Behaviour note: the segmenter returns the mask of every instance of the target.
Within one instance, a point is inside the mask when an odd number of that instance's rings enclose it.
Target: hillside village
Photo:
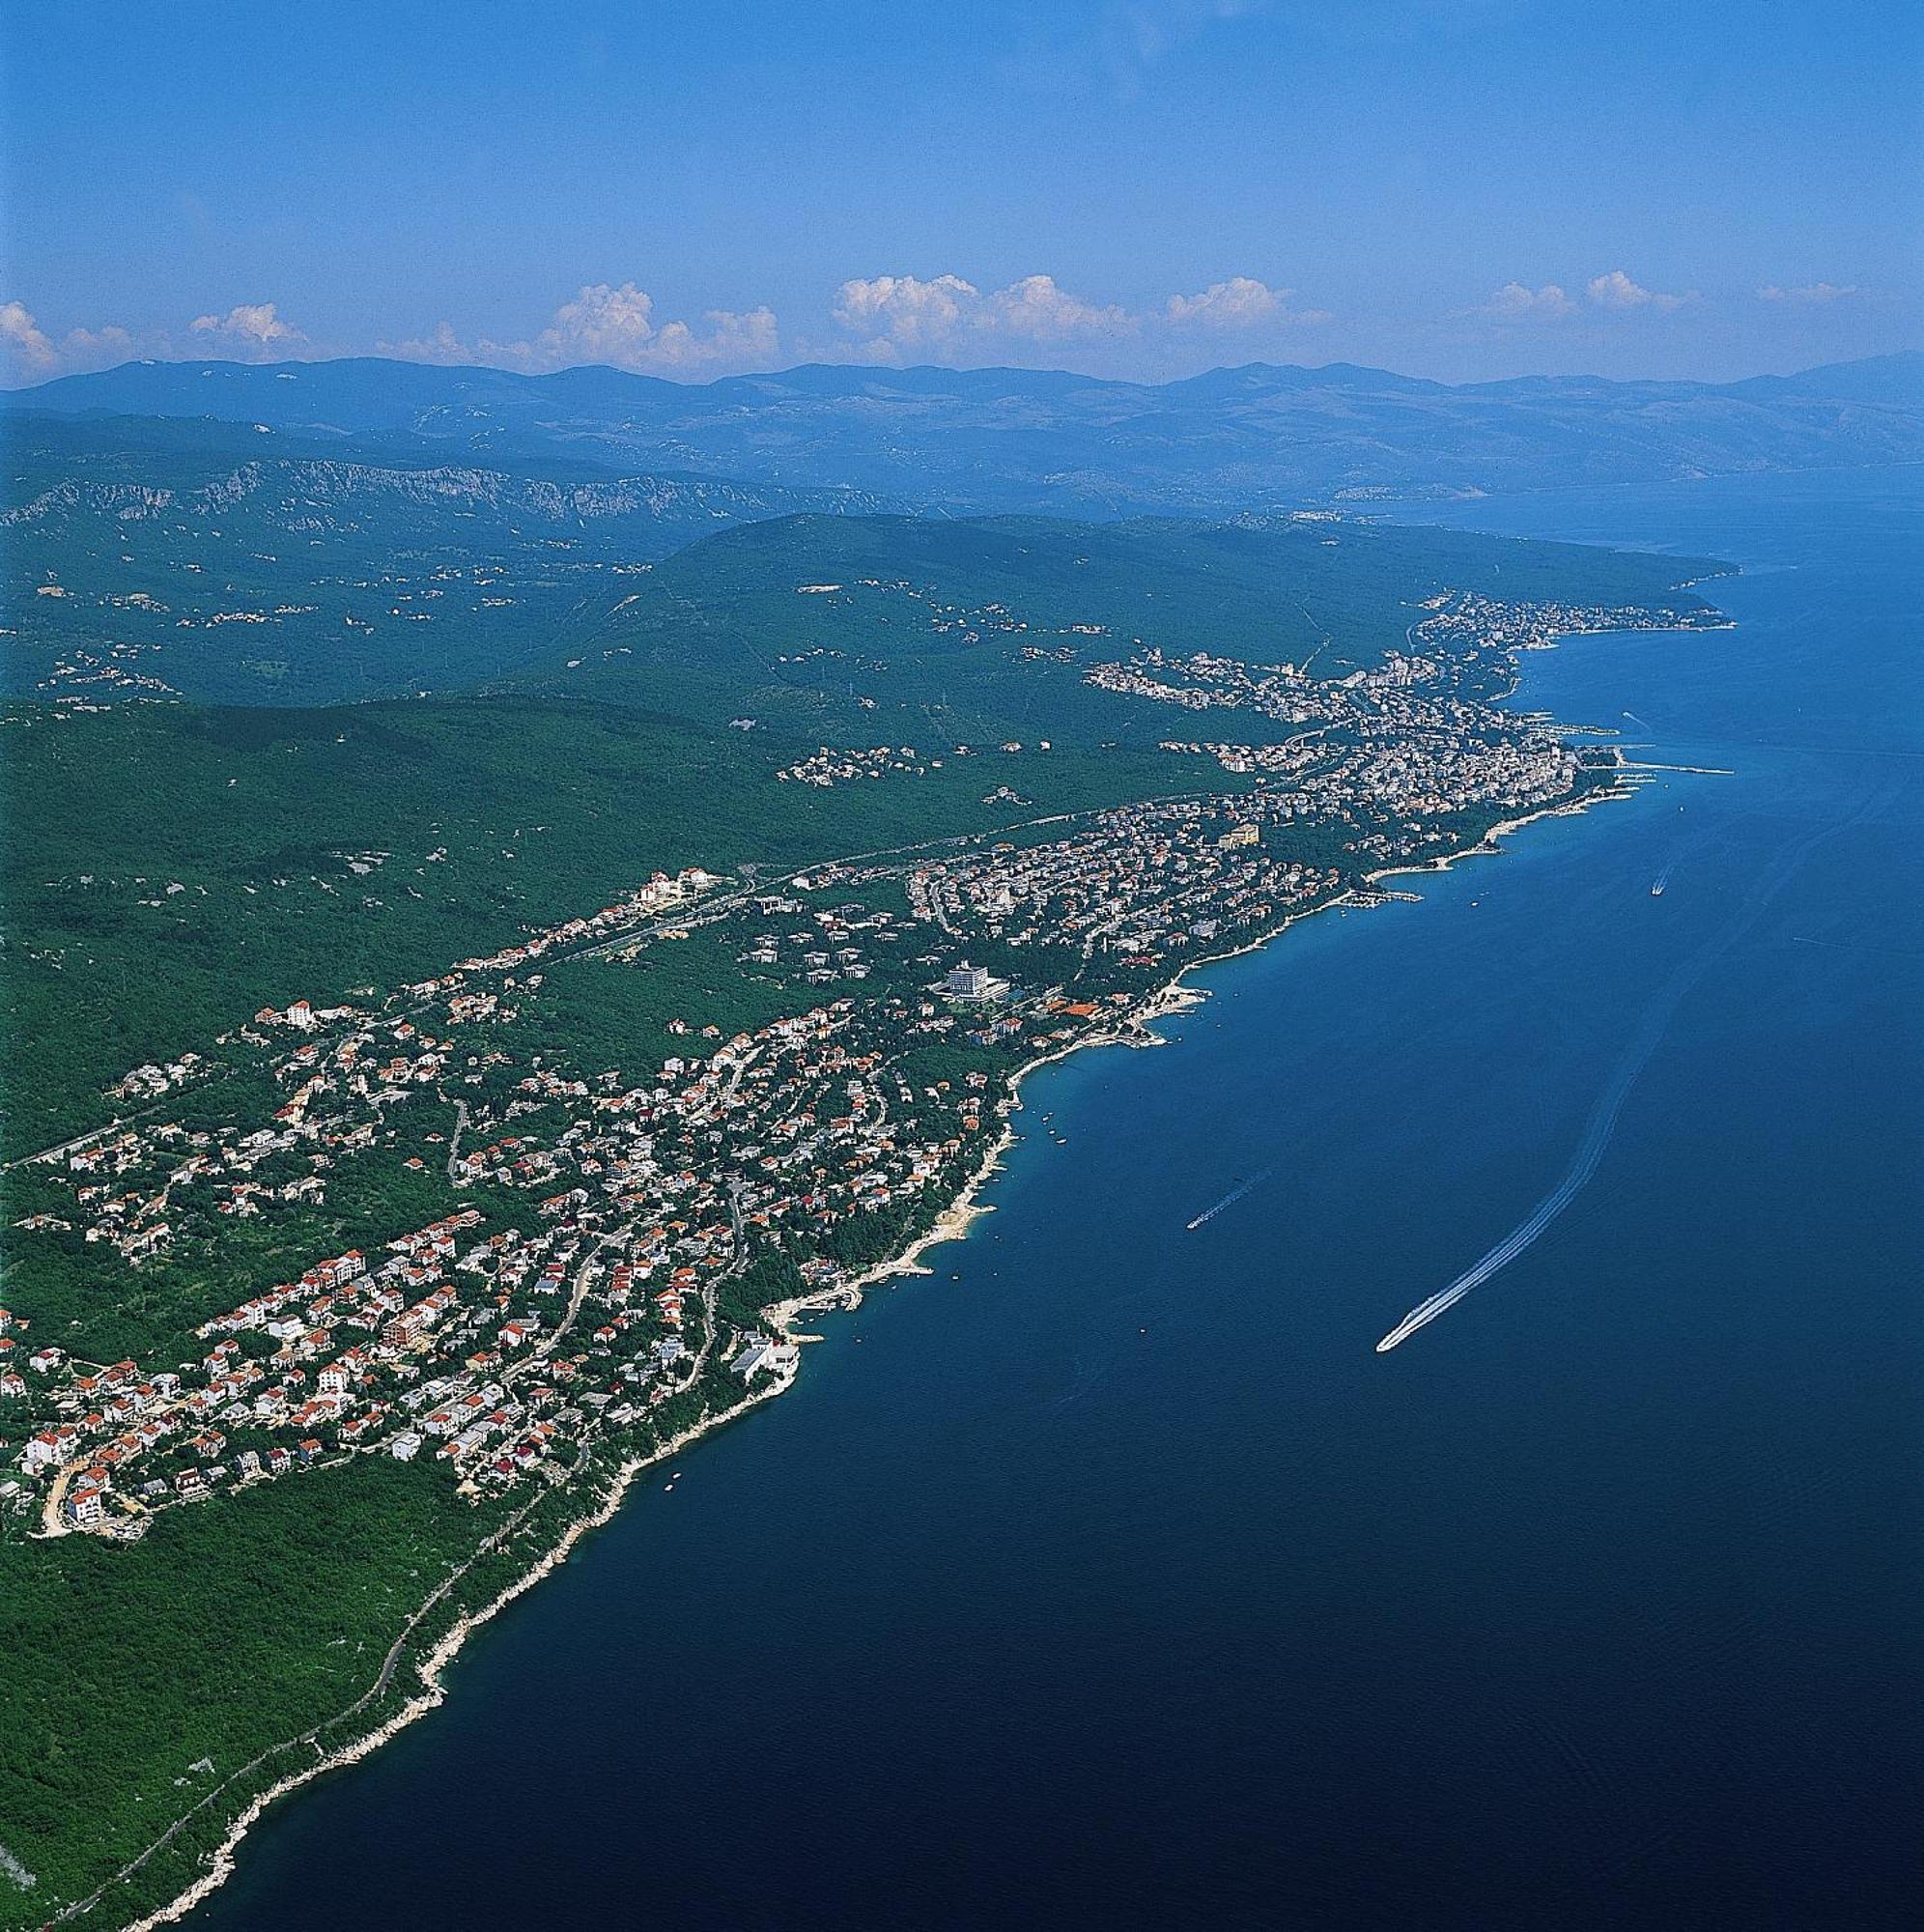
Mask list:
[[[661,1406],[687,1396],[705,1406],[797,1369],[791,1305],[842,1292],[929,1228],[992,1157],[1024,1064],[1095,1038],[1141,1038],[1163,987],[1189,963],[1250,946],[1305,911],[1362,895],[1370,873],[1454,851],[1495,820],[1549,809],[1622,781],[1621,761],[1476,696],[1522,649],[1568,629],[1684,621],[1674,612],[1520,608],[1448,597],[1410,626],[1409,650],[1337,683],[1216,656],[1171,661],[1152,651],[1090,669],[1089,680],[1179,710],[1254,713],[1301,727],[1282,746],[1202,746],[1256,789],[1141,803],[1007,834],[750,882],[693,867],[383,995],[329,1005],[296,996],[116,1085],[117,1122],[34,1158],[22,1176],[20,1237],[78,1244],[108,1274],[183,1311],[179,1347],[99,1362],[26,1307],[0,1315],[0,1414],[9,1443],[0,1505],[42,1533],[139,1538],[156,1514],[362,1454],[435,1464],[469,1498],[565,1475],[591,1437],[649,1430]],[[665,1017],[648,1064],[603,1067],[581,1040],[556,1050],[550,1009],[563,986],[625,990],[637,973],[679,954],[722,962],[735,992]],[[379,1204],[355,1237],[213,1303],[223,1255],[282,1255],[367,1201]],[[782,777],[914,776],[919,754],[885,748]]]

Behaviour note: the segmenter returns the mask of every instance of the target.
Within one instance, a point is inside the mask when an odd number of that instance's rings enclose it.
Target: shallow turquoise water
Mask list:
[[[794,1393],[687,1455],[672,1497],[654,1486],[570,1564],[473,1640],[450,1675],[451,1702],[370,1761],[297,1797],[247,1840],[237,1879],[191,1921],[202,1927],[1101,1925],[1869,1927],[1913,1922],[1924,1680],[1919,994],[1924,993],[1919,493],[1899,474],[1452,505],[1447,521],[1731,555],[1748,574],[1712,591],[1740,620],[1734,633],[1590,639],[1531,660],[1524,701],[1628,730],[1666,762],[1729,767],[1518,835],[1507,856],[1416,882],[1424,902],[1311,922],[1263,953],[1210,970],[1210,1004],[1172,1025],[1169,1051],[1088,1055],[1040,1074],[990,1220],[830,1332]],[[1682,968],[1700,962],[1627,1098],[1594,1177],[1528,1252],[1392,1354],[1374,1341],[1514,1228],[1567,1170],[1598,1100]],[[1193,1234],[1185,1223],[1257,1175],[1247,1194]]]

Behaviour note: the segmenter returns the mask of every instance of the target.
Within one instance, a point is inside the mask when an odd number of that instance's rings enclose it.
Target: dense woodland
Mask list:
[[[101,1090],[132,1065],[204,1043],[264,1005],[405,983],[539,924],[596,908],[659,869],[786,867],[1138,797],[1220,785],[1226,776],[1206,761],[1156,753],[1092,750],[949,757],[939,770],[827,789],[778,781],[775,772],[810,746],[704,727],[615,705],[504,698],[251,713],[143,703],[74,716],[27,705],[0,713],[9,839],[0,863],[9,942],[0,957],[7,1154],[45,1146],[102,1115]],[[1029,804],[988,798],[1004,785]]]

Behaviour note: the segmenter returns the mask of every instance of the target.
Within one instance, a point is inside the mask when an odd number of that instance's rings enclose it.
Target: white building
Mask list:
[[[1004,997],[1008,991],[1008,982],[993,978],[986,969],[971,964],[965,959],[948,973],[939,988],[948,999],[976,1002],[991,1001]]]

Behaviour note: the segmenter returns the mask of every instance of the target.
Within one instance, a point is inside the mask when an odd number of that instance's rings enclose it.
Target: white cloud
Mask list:
[[[9,299],[0,305],[0,347],[4,347],[8,360],[23,373],[51,373],[57,359],[53,345],[22,302]]]
[[[1235,331],[1285,321],[1324,320],[1319,311],[1289,315],[1284,307],[1291,290],[1273,288],[1255,278],[1237,276],[1212,284],[1194,296],[1174,295],[1168,299],[1165,316],[1174,327],[1191,326],[1225,331]]]
[[[956,273],[926,277],[884,275],[841,283],[833,305],[834,320],[854,342],[851,353],[869,361],[898,361],[919,355],[942,361],[1018,348],[1164,340],[1330,321],[1327,311],[1289,307],[1291,292],[1248,276],[1228,277],[1194,294],[1176,294],[1140,312],[1075,294],[1045,273],[1028,275],[987,293]]]
[[[740,369],[768,367],[779,359],[779,333],[777,316],[766,304],[745,313],[712,309],[703,313],[706,333],[696,333],[686,322],[674,321],[663,326],[652,342],[649,359],[658,369],[718,368]]]
[[[1784,287],[1772,284],[1760,287],[1756,292],[1758,298],[1768,301],[1804,305],[1825,305],[1856,296],[1859,292],[1857,285],[1836,285],[1823,281],[1812,284],[1793,287]]]
[[[1640,310],[1670,312],[1694,299],[1694,296],[1658,293],[1642,287],[1621,269],[1594,277],[1587,285],[1586,292],[1591,302],[1603,309],[1620,313]]]
[[[835,321],[858,341],[858,353],[875,360],[896,360],[913,354],[948,357],[971,346],[987,350],[997,343],[1055,344],[1129,336],[1139,330],[1142,322],[1119,306],[1096,303],[1061,288],[1050,274],[1033,274],[987,294],[961,276],[948,273],[929,278],[888,275],[843,282],[832,309]]]
[[[78,327],[70,330],[61,340],[60,348],[63,360],[69,368],[96,368],[111,366],[134,357],[141,351],[134,337],[127,328],[112,325],[104,325],[97,329]]]
[[[129,330],[106,324],[98,328],[74,327],[57,339],[49,337],[22,302],[12,300],[0,304],[0,370],[11,380],[31,381],[114,365],[142,352]]]
[[[1485,304],[1463,313],[1493,322],[1508,324],[1539,324],[1563,322],[1578,314],[1584,305],[1563,286],[1552,281],[1534,288],[1514,279],[1496,290]],[[1590,278],[1581,292],[1591,309],[1611,314],[1668,313],[1697,299],[1694,292],[1679,296],[1644,288],[1621,269]]]
[[[552,363],[578,360],[627,365],[646,351],[655,336],[652,298],[630,281],[615,287],[606,283],[582,286],[574,299],[559,306],[552,322],[536,339],[531,352],[539,359]]]
[[[629,281],[617,286],[605,283],[586,285],[556,310],[552,323],[531,340],[498,342],[484,336],[467,343],[443,321],[428,337],[377,345],[381,352],[409,359],[443,363],[491,363],[541,372],[588,363],[607,364],[633,371],[674,372],[689,370],[723,371],[768,366],[778,357],[779,336],[776,314],[765,306],[745,312],[707,310],[701,330],[679,319],[656,325],[654,298]]]
[[[196,317],[189,326],[194,334],[208,336],[219,347],[250,359],[269,359],[308,339],[301,330],[278,316],[274,302],[239,304],[222,316],[210,313]]]
[[[778,328],[774,312],[765,306],[744,313],[713,309],[704,315],[708,332],[699,335],[684,321],[654,325],[652,298],[630,281],[615,287],[607,284],[583,285],[573,301],[563,304],[530,349],[533,361],[552,368],[591,360],[630,369],[681,369],[763,364],[777,354]]]
[[[833,311],[835,322],[851,333],[898,349],[938,347],[955,335],[979,310],[980,291],[961,277],[947,273],[928,279],[889,275],[844,281],[838,290]]]
[[[1560,285],[1549,283],[1534,289],[1514,280],[1498,289],[1482,308],[1472,312],[1499,322],[1552,322],[1564,319],[1575,312],[1577,305]]]
[[[414,361],[454,365],[472,363],[478,359],[476,349],[461,340],[447,322],[442,320],[429,336],[394,342],[380,340],[375,345],[375,354]]]
[[[1118,306],[1098,306],[1061,289],[1050,275],[1035,274],[1021,279],[988,298],[989,327],[1039,342],[1062,341],[1096,336],[1112,336],[1132,333],[1138,323]]]

